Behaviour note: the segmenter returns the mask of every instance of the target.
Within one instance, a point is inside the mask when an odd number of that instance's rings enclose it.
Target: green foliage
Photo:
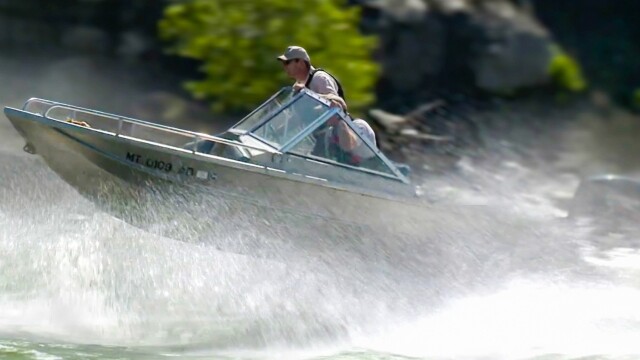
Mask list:
[[[168,6],[159,25],[160,36],[171,44],[169,51],[181,56],[202,60],[205,79],[187,83],[187,88],[198,98],[213,100],[214,111],[247,110],[253,108],[282,86],[291,85],[294,80],[288,79],[276,57],[282,53],[288,45],[298,45],[306,48],[314,66],[325,68],[341,81],[351,109],[361,109],[374,100],[373,89],[379,70],[377,64],[372,61],[371,54],[377,43],[377,38],[361,35],[357,28],[360,21],[360,9],[356,7],[346,7],[346,0],[184,0]]]
[[[572,92],[579,92],[585,90],[587,87],[587,82],[582,73],[580,65],[575,59],[558,47],[554,47],[552,50],[553,54],[549,67],[549,73],[553,83],[562,90]]]
[[[632,95],[632,106],[636,109],[640,109],[640,88],[639,88],[635,90]]]

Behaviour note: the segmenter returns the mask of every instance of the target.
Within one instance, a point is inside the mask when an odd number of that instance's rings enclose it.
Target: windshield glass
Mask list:
[[[266,116],[280,108],[294,95],[291,88],[283,88],[270,99],[262,105],[260,107],[237,124],[234,128],[235,129],[246,131],[250,130],[266,117]]]
[[[329,106],[311,96],[306,95],[301,97],[284,109],[278,113],[268,121],[251,133],[279,149],[329,110]]]
[[[362,139],[366,136],[371,144],[375,145],[375,135],[366,131],[366,127],[361,119],[354,121],[349,120],[353,125],[356,131],[346,123],[344,118],[336,114],[328,119],[322,126],[299,142],[291,149],[291,152],[301,155],[318,159],[322,159],[340,163],[346,165],[375,171],[391,175],[395,175],[392,171],[372,147]]]

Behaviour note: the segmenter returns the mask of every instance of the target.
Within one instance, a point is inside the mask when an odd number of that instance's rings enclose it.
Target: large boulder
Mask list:
[[[640,1],[608,1],[596,0],[566,1],[532,0],[538,17],[553,33],[556,40],[561,43],[564,49],[579,61],[582,69],[589,82],[590,88],[605,91],[615,103],[633,106],[633,93],[640,88],[640,46],[640,26],[637,18],[640,13]]]
[[[402,95],[406,106],[407,93],[414,93],[416,103],[434,93],[449,88],[474,88],[484,91],[506,93],[519,89],[543,84],[548,81],[548,67],[552,56],[551,49],[552,40],[548,32],[533,16],[528,7],[518,5],[506,0],[353,0],[364,8],[364,24],[367,31],[379,34],[382,40],[378,56],[383,68],[380,99]]]
[[[551,40],[547,31],[526,12],[507,1],[483,1],[469,14],[470,30],[477,35],[475,39],[475,56],[467,63],[473,70],[475,77],[475,85],[480,89],[499,92],[507,92],[520,88],[544,84],[548,79],[548,70],[551,57]]]

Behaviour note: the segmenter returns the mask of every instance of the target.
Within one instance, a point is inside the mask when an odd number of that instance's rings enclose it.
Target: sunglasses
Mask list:
[[[299,59],[289,59],[291,60],[286,60],[282,62],[286,65],[290,65],[289,64],[298,60]]]

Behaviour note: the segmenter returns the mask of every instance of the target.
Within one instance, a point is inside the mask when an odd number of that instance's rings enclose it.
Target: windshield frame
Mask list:
[[[313,160],[341,166],[346,168],[359,170],[391,178],[396,178],[405,183],[409,183],[408,178],[403,174],[399,170],[389,158],[372,143],[366,137],[362,137],[351,121],[346,120],[351,117],[346,115],[342,109],[337,108],[333,108],[333,111],[328,112],[314,121],[286,144],[279,149],[280,153],[285,153]],[[371,169],[345,164],[329,159],[317,156],[301,154],[296,152],[290,152],[298,143],[309,135],[318,127],[318,123],[324,123],[329,117],[337,114],[341,119],[376,156],[385,164],[392,174],[382,172]]]
[[[317,129],[318,125],[324,123],[331,117],[335,115],[343,116],[339,114],[343,111],[337,108],[329,108],[326,112],[310,123],[295,136],[293,137],[287,142],[280,147],[279,151],[283,153],[288,152],[309,135],[315,130]]]
[[[255,109],[248,114],[230,128],[229,131],[238,134],[246,134],[253,131],[257,128],[262,124],[270,119],[282,110],[288,106],[300,96],[300,94],[293,94],[293,96],[279,107],[264,115],[264,117],[251,127],[248,129],[244,129],[238,128],[243,124],[256,113],[263,109],[267,106],[283,92],[292,90],[292,87],[288,86],[289,87],[283,87]]]
[[[383,172],[363,167],[360,167],[343,163],[333,160],[325,158],[312,155],[306,155],[295,152],[287,153],[285,155],[301,158],[307,160],[331,165],[351,170],[354,170],[367,173],[402,182],[402,183],[409,184],[410,182],[407,177],[402,174],[403,173],[396,174],[395,170],[395,166],[389,166],[393,173],[393,174]]]
[[[338,113],[329,106],[329,102],[308,89],[302,89],[296,94],[278,108],[264,116],[264,118],[258,122],[248,130],[239,129],[235,128],[242,123],[253,114],[266,106],[276,97],[284,91],[291,89],[291,87],[285,87],[280,90],[267,101],[257,108],[231,128],[230,131],[240,135],[249,136],[263,143],[277,151],[282,152],[282,148],[291,144],[291,140],[297,139],[297,141],[300,141],[299,135],[308,131],[312,131],[314,126],[318,123],[327,120],[329,115]],[[284,144],[276,144],[256,134],[254,132],[271,121],[281,113],[292,106],[305,95],[310,97],[321,105],[327,106],[325,112],[317,118],[312,121],[297,134]]]
[[[399,180],[404,183],[409,183],[408,179],[386,156],[378,147],[365,137],[361,136],[353,123],[348,119],[352,118],[342,110],[343,109],[331,107],[329,102],[317,94],[307,89],[302,89],[279,107],[267,114],[249,129],[247,130],[237,128],[254,114],[262,109],[283,92],[292,89],[291,87],[283,87],[279,91],[233,126],[229,131],[242,135],[249,136],[281,153],[285,153],[314,161],[318,161],[333,165],[338,165],[345,168],[361,171]],[[392,174],[389,174],[367,168],[348,165],[320,157],[306,155],[295,152],[289,152],[297,145],[313,132],[321,124],[327,121],[330,117],[335,115],[339,116],[344,123],[349,127],[384,164],[387,168],[391,170]],[[254,133],[258,129],[265,125],[286,109],[290,107],[303,96],[308,96],[326,106],[327,110],[307,125],[297,134],[288,140],[283,144],[276,144]]]
[[[256,134],[255,131],[259,129],[263,126],[267,126],[269,122],[274,120],[280,113],[280,111],[273,114],[268,121],[255,127],[250,134],[253,137],[269,143],[281,152],[284,152],[283,149],[288,149],[296,145],[321,124],[326,121],[332,116],[338,114],[338,109],[330,107],[328,103],[313,93],[303,90],[302,89],[300,96],[300,100],[294,100],[297,101],[302,101],[304,94],[309,95],[312,101],[316,101],[319,106],[325,106],[324,111],[316,118],[306,124],[300,131],[285,142],[274,145],[272,142]],[[285,109],[296,107],[293,102],[282,107],[282,111],[287,110]]]

